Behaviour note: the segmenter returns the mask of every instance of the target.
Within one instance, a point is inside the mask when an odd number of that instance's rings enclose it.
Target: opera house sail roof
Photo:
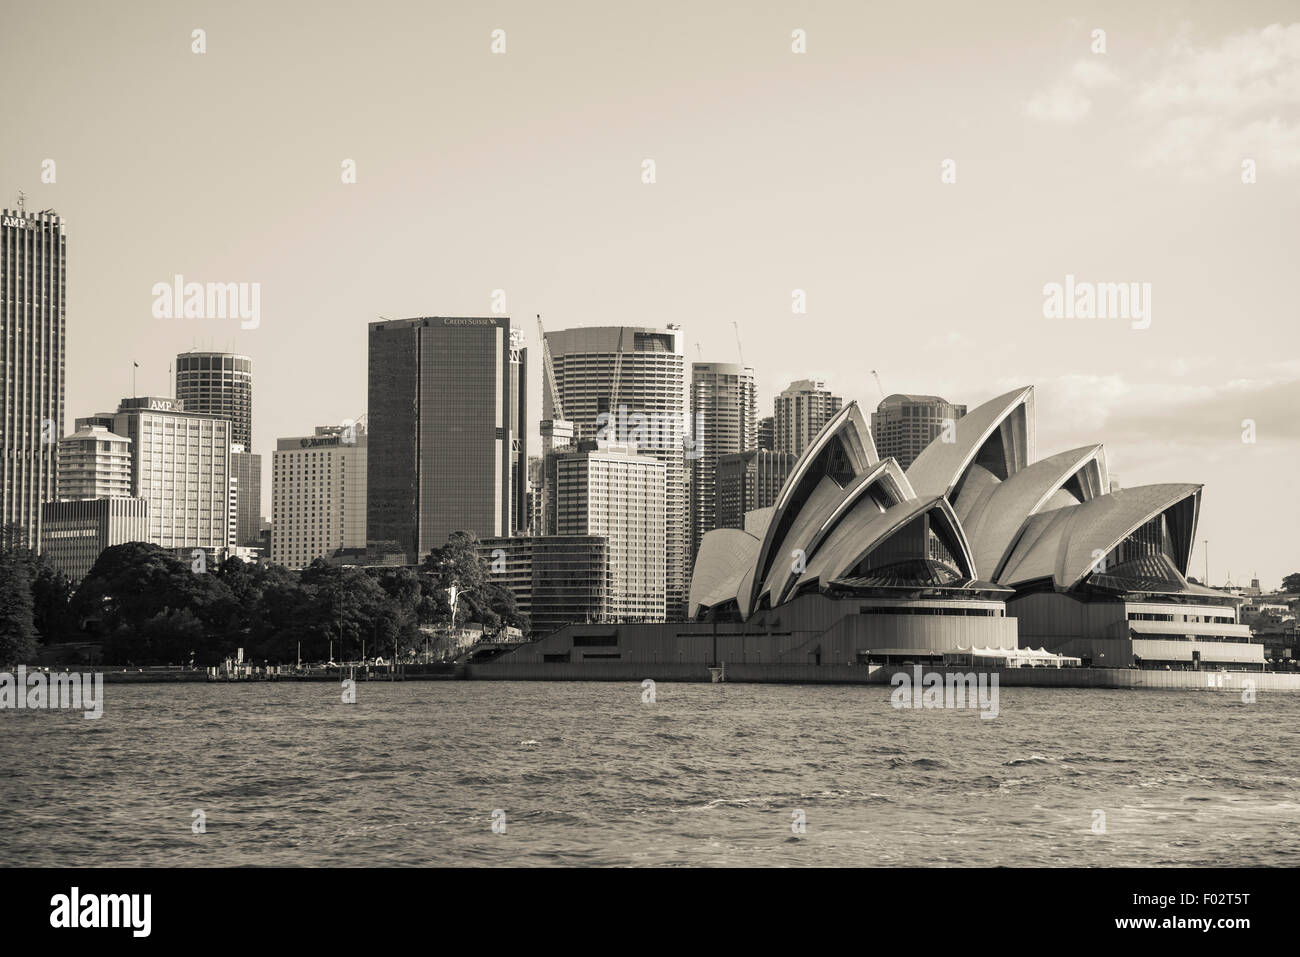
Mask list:
[[[1027,587],[1216,596],[1221,593],[1189,584],[1186,578],[1199,510],[1201,485],[1161,484],[1111,491],[1103,446],[1085,445],[1035,461],[1034,389],[1027,385],[994,398],[954,422],[956,427],[930,444],[904,473],[893,458],[881,460],[857,403],[846,404],[823,428],[792,469],[773,507],[746,515],[746,529],[717,529],[704,536],[690,590],[690,617],[717,611],[745,619],[761,609],[776,607],[808,591],[945,588],[1009,593]]]

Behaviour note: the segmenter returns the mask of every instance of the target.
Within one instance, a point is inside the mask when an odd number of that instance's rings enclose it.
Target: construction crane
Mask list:
[[[871,373],[874,377],[883,400],[886,398],[885,392],[879,376],[876,370],[872,369]]]
[[[743,348],[742,346],[738,323],[737,321],[733,321],[732,324],[735,330],[739,358],[741,367],[744,368]]]
[[[610,412],[611,418],[617,414],[618,403],[621,375],[621,369],[624,345],[624,328],[620,327],[618,346],[615,358],[610,399]]]
[[[544,329],[541,316],[537,313],[537,321],[539,336],[543,350],[543,374],[548,387],[552,403],[551,420],[560,420],[564,419],[559,391],[555,376],[552,356]]]

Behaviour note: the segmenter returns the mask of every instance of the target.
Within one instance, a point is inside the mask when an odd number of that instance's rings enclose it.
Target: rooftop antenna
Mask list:
[[[25,204],[26,192],[20,189],[17,195],[17,209],[20,214],[25,212]]]
[[[700,344],[697,340],[696,344],[697,350],[697,355],[700,362],[703,362],[702,349]]]

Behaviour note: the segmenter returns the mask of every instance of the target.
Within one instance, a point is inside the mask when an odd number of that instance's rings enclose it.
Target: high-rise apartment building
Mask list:
[[[720,456],[717,469],[717,527],[743,529],[745,513],[755,509],[767,508],[774,505],[790,471],[799,458],[792,453],[779,452],[763,449],[751,449],[744,452]]]
[[[720,457],[754,448],[757,440],[757,415],[754,370],[737,364],[696,362],[692,364],[691,387],[691,418],[695,431],[687,445],[690,476],[691,559],[692,565],[704,534],[717,527],[717,470]]]
[[[338,548],[365,549],[367,544],[367,520],[368,438],[363,425],[317,427],[311,436],[279,438],[272,460],[272,520],[270,561],[291,568],[305,568],[315,559],[329,557]]]
[[[430,317],[374,322],[369,325],[367,535],[371,542],[397,542],[411,564],[419,563],[433,549],[443,546],[454,531],[469,531],[481,538],[509,536],[527,524],[526,359],[522,333],[512,328],[509,318]]]
[[[115,497],[130,497],[132,493],[132,460],[130,439],[115,434],[102,426],[86,426],[58,441],[58,457],[57,499],[65,501]]]
[[[638,451],[656,459],[665,466],[665,551],[666,614],[673,619],[684,617],[690,571],[690,537],[688,480],[683,440],[688,433],[683,335],[680,326],[672,323],[665,328],[625,327],[588,327],[546,332],[564,419],[573,424],[575,441],[602,439],[635,444]],[[543,420],[555,416],[548,389],[543,391]],[[548,487],[545,500],[550,506],[551,492]],[[556,524],[548,517],[547,528]]]
[[[132,457],[132,495],[147,500],[149,529],[147,540],[168,550],[203,548],[216,555],[229,547],[230,467],[230,422],[223,418],[182,410],[175,399],[159,397],[123,398],[114,417],[113,432],[130,440]]]
[[[771,450],[775,450],[775,420],[774,416],[768,416],[758,420],[758,431],[757,448],[762,449]]]
[[[609,575],[608,614],[611,621],[665,621],[666,487],[667,467],[653,456],[638,454],[633,446],[601,442],[582,442],[576,451],[548,455],[546,480],[555,487],[555,535],[603,536],[608,542]]]
[[[871,431],[880,458],[894,457],[903,469],[907,469],[926,447],[948,428],[955,441],[955,422],[966,414],[967,406],[954,404],[938,396],[894,394],[883,399],[871,417]]]
[[[29,214],[20,203],[19,209],[4,209],[0,219],[0,525],[16,525],[25,529],[29,547],[38,548],[43,503],[56,497],[57,446],[63,427],[66,310],[66,236],[64,220],[51,210]]]
[[[824,382],[817,380],[797,380],[775,398],[774,431],[773,449],[777,451],[801,454],[826,424],[842,406],[842,398],[831,394],[826,388]]]

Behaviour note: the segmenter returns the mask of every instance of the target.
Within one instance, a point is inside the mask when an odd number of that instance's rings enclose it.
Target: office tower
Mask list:
[[[966,414],[966,406],[953,404],[938,396],[894,394],[883,399],[871,417],[871,431],[880,458],[894,457],[905,471],[930,443],[943,435],[946,423],[951,423],[949,434],[955,436],[955,422]]]
[[[43,503],[42,509],[42,526],[41,554],[77,584],[86,576],[103,550],[109,547],[135,541],[147,541],[149,537],[149,502],[139,497],[99,497]]]
[[[684,617],[690,571],[689,495],[683,438],[687,434],[683,338],[680,326],[672,323],[663,329],[635,327],[592,327],[546,332],[564,418],[574,425],[576,440],[605,439],[634,443],[639,451],[663,462],[666,472],[666,585],[667,615],[675,620]],[[548,390],[543,390],[543,420],[554,416]]]
[[[257,546],[259,542],[261,491],[261,456],[252,452],[252,362],[248,356],[225,353],[193,351],[176,355],[176,397],[187,411],[212,415],[230,420],[232,448],[231,462],[232,482],[237,491],[237,519],[232,531],[233,545]]]
[[[608,612],[610,621],[664,621],[666,612],[666,465],[652,456],[638,454],[632,445],[583,441],[576,451],[551,454],[546,479],[556,490],[556,535],[598,535],[608,540],[610,570]]]
[[[18,209],[4,209],[0,221],[0,526],[15,525],[25,529],[28,547],[39,547],[42,503],[55,498],[57,485],[56,444],[63,430],[64,375],[66,312],[66,237],[64,220],[51,210],[31,214],[24,209],[20,197]]]
[[[231,424],[231,442],[242,446],[245,453],[252,451],[252,402],[253,386],[251,360],[248,356],[214,352],[186,352],[176,356],[175,381],[176,396],[186,411],[211,415],[229,420]]]
[[[758,420],[758,431],[757,448],[762,449],[771,450],[775,450],[775,420],[774,416],[768,416]]]
[[[291,568],[304,568],[317,558],[330,557],[338,548],[365,549],[367,544],[367,435],[364,426],[318,426],[311,436],[279,438],[272,460],[272,521],[270,541],[270,561]]]
[[[773,450],[801,454],[821,430],[823,426],[842,406],[842,397],[832,395],[825,387],[824,382],[817,380],[797,380],[775,398],[774,433]]]
[[[174,551],[204,548],[216,557],[229,546],[230,448],[230,422],[223,418],[179,409],[177,400],[160,397],[123,398],[114,419],[113,432],[130,440],[132,457],[132,494],[148,501],[148,541]]]
[[[545,636],[570,623],[599,623],[607,620],[610,568],[608,542],[603,536],[562,535],[486,539],[480,543],[480,555],[492,570],[491,581],[512,592],[521,613],[529,617],[531,635]]]
[[[763,449],[751,449],[744,452],[720,456],[717,469],[717,527],[743,529],[745,512],[774,506],[785,481],[798,458],[794,453],[779,452]]]
[[[115,434],[102,426],[79,427],[75,433],[58,440],[58,453],[57,499],[63,501],[118,497],[130,497],[132,493],[132,459],[129,439]]]
[[[430,317],[376,322],[369,324],[367,535],[371,542],[396,542],[413,565],[444,544],[453,532],[467,531],[481,538],[512,535],[526,524],[526,351],[522,336],[505,317],[483,318]]]
[[[240,444],[234,442],[231,453],[231,465],[232,479],[238,490],[235,526],[232,531],[235,544],[248,547],[260,546],[261,514],[261,455],[248,454]]]
[[[691,392],[691,420],[696,430],[688,447],[690,474],[691,557],[692,565],[704,534],[718,526],[716,489],[718,460],[720,456],[754,448],[757,441],[756,395],[753,369],[733,363],[692,363]]]

